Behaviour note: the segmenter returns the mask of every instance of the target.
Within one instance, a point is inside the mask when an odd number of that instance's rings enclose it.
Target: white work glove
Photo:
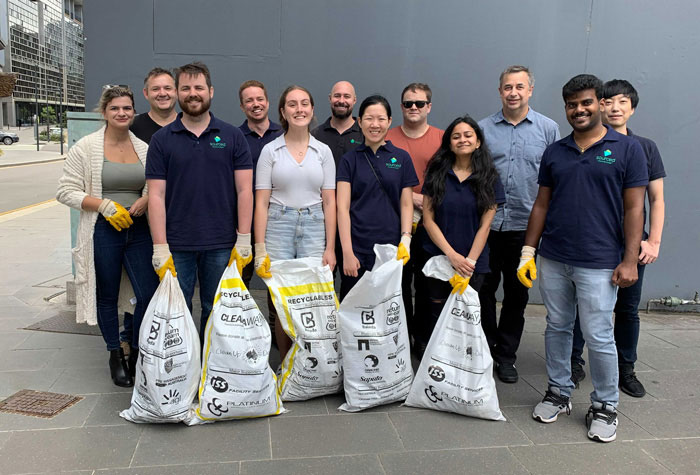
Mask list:
[[[152,264],[161,281],[164,277],[166,273],[169,269],[173,276],[177,276],[171,253],[169,249],[169,245],[166,243],[164,244],[154,244],[153,249]]]
[[[270,260],[266,250],[265,243],[255,243],[255,260],[254,264],[256,273],[259,277],[264,278],[268,278],[272,277],[270,270]]]

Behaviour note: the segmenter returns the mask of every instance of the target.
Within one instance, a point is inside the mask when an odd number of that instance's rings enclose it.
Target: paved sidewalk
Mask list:
[[[131,424],[119,418],[117,413],[130,405],[130,390],[116,387],[111,382],[102,337],[30,331],[21,329],[66,309],[63,303],[43,300],[57,292],[70,273],[68,208],[50,203],[0,217],[0,276],[0,400],[21,389],[45,390],[84,396],[83,400],[51,420],[0,413],[0,474],[55,472],[133,474],[240,474],[259,473],[292,474],[410,474],[414,473],[593,474],[695,474],[700,473],[700,318],[696,315],[643,315],[637,372],[650,393],[641,400],[621,395],[618,441],[606,445],[588,441],[584,424],[590,390],[590,374],[575,393],[573,413],[548,426],[531,420],[531,408],[541,399],[546,385],[544,358],[544,314],[542,306],[528,306],[525,332],[519,354],[520,381],[513,385],[497,384],[499,400],[507,422],[491,422],[449,414],[390,405],[356,414],[338,413],[343,395],[284,405],[290,412],[274,418],[216,423],[202,426]]]

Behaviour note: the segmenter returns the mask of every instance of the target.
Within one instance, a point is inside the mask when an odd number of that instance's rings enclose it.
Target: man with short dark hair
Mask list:
[[[175,81],[171,72],[160,67],[156,67],[149,71],[144,81],[143,95],[149,103],[150,109],[147,113],[143,113],[136,116],[130,127],[130,129],[138,138],[149,144],[152,135],[164,126],[169,124],[174,121],[177,115],[175,110],[176,98]]]
[[[214,91],[207,66],[197,61],[177,68],[175,79],[179,104],[182,111],[173,122],[154,134],[148,151],[146,174],[149,191],[149,221],[154,244],[153,265],[161,280],[167,271],[177,275],[190,311],[195,282],[199,278],[201,307],[200,336],[204,342],[204,331],[213,303],[219,281],[226,267],[235,261],[240,271],[252,260],[250,234],[252,215],[252,162],[248,146],[242,133],[238,128],[216,118],[209,111]]]
[[[638,357],[636,352],[640,327],[638,311],[646,265],[655,262],[658,256],[662,233],[665,211],[663,191],[663,179],[666,175],[659,151],[655,143],[647,138],[633,134],[627,126],[628,121],[636,110],[639,100],[637,91],[628,81],[616,79],[605,83],[603,90],[604,105],[603,114],[603,121],[618,132],[636,139],[641,145],[646,157],[649,182],[647,189],[650,208],[649,217],[649,234],[644,230],[637,262],[638,280],[632,286],[619,289],[615,306],[614,332],[618,358],[619,376],[619,386],[622,391],[633,397],[643,397],[646,393],[644,386],[637,378],[633,367]],[[576,385],[585,375],[582,358],[584,341],[578,319],[574,331],[574,339],[572,357],[572,380]]]
[[[481,304],[481,321],[495,364],[496,373],[500,380],[507,383],[518,382],[518,373],[515,366],[516,356],[524,326],[524,314],[528,299],[528,289],[519,283],[516,273],[529,215],[537,193],[536,175],[544,149],[560,138],[558,125],[554,121],[535,111],[529,105],[534,86],[534,76],[526,66],[514,65],[505,69],[500,75],[498,89],[502,104],[501,110],[483,119],[479,123],[505,189],[506,203],[498,208],[492,223],[488,239],[490,272],[487,276],[479,292]],[[503,274],[503,296],[500,318],[497,322],[496,303],[496,294]]]
[[[562,89],[567,120],[573,129],[572,134],[550,145],[543,154],[539,172],[539,189],[529,220],[517,275],[522,284],[530,288],[537,275],[534,254],[539,243],[540,269],[540,290],[547,312],[545,336],[545,346],[548,387],[544,399],[533,409],[533,418],[544,423],[553,423],[561,412],[570,413],[572,407],[570,398],[573,387],[570,364],[574,323],[578,306],[582,331],[588,342],[593,388],[590,407],[586,419],[589,439],[604,442],[615,441],[617,428],[618,372],[612,318],[618,287],[628,287],[637,281],[637,261],[642,234],[644,193],[648,182],[646,160],[640,143],[602,124],[602,82],[595,76],[583,74],[571,79]]]

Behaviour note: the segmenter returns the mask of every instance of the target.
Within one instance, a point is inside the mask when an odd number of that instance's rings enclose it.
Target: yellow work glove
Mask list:
[[[403,265],[406,265],[410,258],[410,250],[411,236],[407,234],[402,234],[400,242],[398,247],[397,254],[396,258],[403,261]]]
[[[522,246],[520,261],[517,270],[517,276],[519,281],[527,288],[531,288],[533,284],[532,282],[537,279],[537,271],[535,261],[535,248],[530,246]]]
[[[177,276],[172,256],[170,252],[168,244],[154,244],[154,250],[152,260],[152,264],[161,281],[162,281],[167,271],[171,272],[173,276]]]
[[[271,278],[270,265],[271,265],[270,261],[269,256],[266,251],[265,243],[255,243],[255,262],[254,264],[256,273],[259,277],[264,278]]]
[[[453,294],[456,293],[463,294],[467,287],[470,281],[470,277],[463,277],[456,273],[449,280],[449,282],[453,288],[451,293]]]
[[[236,243],[232,250],[228,266],[229,266],[235,261],[240,275],[242,275],[243,268],[252,261],[252,248],[250,242],[251,233],[245,234],[238,233]]]
[[[133,223],[132,219],[128,211],[121,205],[109,199],[103,199],[98,208],[98,212],[103,215],[106,220],[118,231],[130,227]]]

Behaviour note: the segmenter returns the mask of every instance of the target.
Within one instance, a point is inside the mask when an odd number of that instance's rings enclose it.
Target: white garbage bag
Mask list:
[[[337,315],[338,303],[334,288],[333,275],[329,266],[323,266],[320,258],[310,257],[290,260],[272,261],[270,271],[272,277],[264,280],[268,287],[282,327],[292,341],[292,346],[283,361],[278,384],[278,389],[283,401],[299,401],[339,392],[342,388],[342,362],[339,344]]]
[[[121,412],[120,416],[132,422],[150,422],[163,423],[180,422],[187,418],[189,409],[197,391],[200,369],[200,343],[198,334],[177,279],[167,271],[146,310],[139,332],[139,353],[130,408]]]
[[[500,409],[492,371],[493,363],[486,338],[481,327],[480,304],[477,292],[472,287],[468,287],[463,294],[455,293],[449,296],[434,329],[405,404],[409,406],[420,407],[455,413],[478,418],[505,421]],[[429,259],[422,271],[426,276],[448,281],[455,273],[446,256],[437,256]]]
[[[401,289],[403,262],[396,259],[397,247],[387,244],[373,246],[377,257],[372,271],[367,271],[346,296],[339,308],[340,333],[344,367],[344,382],[346,402],[338,408],[351,413],[371,407],[404,400],[408,393],[413,377],[407,324]]]
[[[204,334],[205,341],[198,402],[193,405],[187,424],[192,425],[222,420],[269,416],[285,412],[277,392],[276,377],[269,364],[271,337],[269,326],[242,280],[234,263],[223,272]]]

